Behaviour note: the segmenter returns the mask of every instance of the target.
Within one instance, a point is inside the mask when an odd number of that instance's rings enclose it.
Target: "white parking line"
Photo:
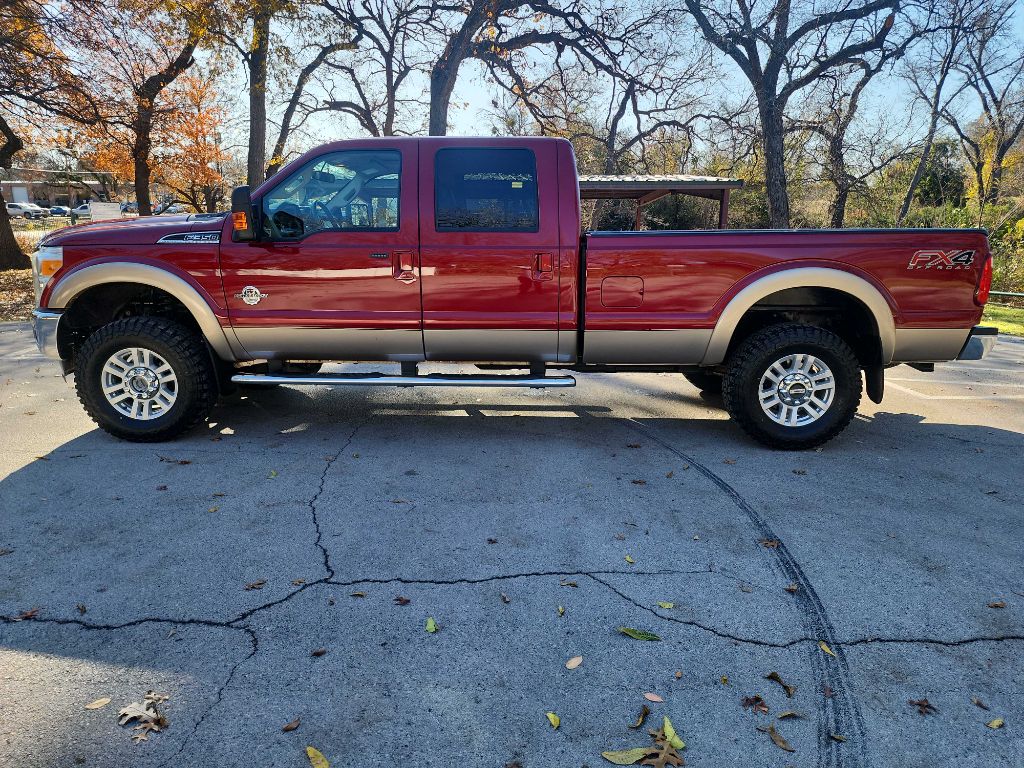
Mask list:
[[[902,386],[888,381],[885,383],[892,388],[923,399],[932,400],[1024,400],[1024,395],[982,395],[978,394],[961,396],[939,395],[933,395],[925,394],[911,388]]]

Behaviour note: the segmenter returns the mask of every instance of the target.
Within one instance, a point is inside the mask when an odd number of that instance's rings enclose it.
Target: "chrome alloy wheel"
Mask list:
[[[145,348],[125,348],[111,355],[103,366],[101,374],[101,388],[109,404],[122,414],[136,420],[147,421],[165,415],[174,405],[178,392],[177,378],[170,364],[158,354]]]
[[[774,362],[761,377],[758,394],[761,407],[765,414],[775,422],[786,427],[800,427],[814,423],[824,415],[834,400],[836,388],[835,378],[831,370],[821,359],[809,354],[790,354]]]

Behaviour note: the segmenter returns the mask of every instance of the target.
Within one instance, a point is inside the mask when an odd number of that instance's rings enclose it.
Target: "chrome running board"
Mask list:
[[[562,388],[575,386],[576,380],[571,376],[503,375],[469,374],[387,375],[379,373],[360,374],[324,374],[306,375],[284,374],[269,375],[251,374],[234,374],[231,382],[243,384],[264,384],[350,386],[389,386],[410,387],[433,386],[476,387]]]

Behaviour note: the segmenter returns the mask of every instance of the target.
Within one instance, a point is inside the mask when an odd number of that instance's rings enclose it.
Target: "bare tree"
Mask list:
[[[82,87],[83,75],[80,64],[71,54],[73,40],[79,38],[81,17],[76,9],[60,9],[42,0],[5,0],[0,6],[0,169],[10,170],[16,157],[27,145],[22,131],[31,125],[43,125],[56,116],[94,122],[99,118],[95,107]],[[2,194],[0,194],[0,270],[30,266],[15,238]]]
[[[928,123],[913,172],[896,218],[896,224],[902,223],[908,214],[919,184],[928,166],[938,133],[942,116],[968,85],[967,79],[957,77],[957,69],[962,64],[966,46],[979,12],[989,0],[940,0],[931,9],[931,17],[928,22],[930,29],[922,36],[918,50],[910,50],[903,76],[910,85],[915,99],[928,109]]]
[[[793,97],[830,70],[849,64],[865,54],[882,47],[894,22],[899,0],[840,0],[830,11],[820,12],[813,0],[781,0],[761,6],[744,0],[718,0],[710,3],[703,0],[684,0],[685,5],[708,41],[734,61],[753,88],[759,113],[771,226],[784,228],[790,225],[790,211],[785,162],[785,117],[787,106]]]
[[[968,162],[974,173],[981,215],[987,205],[999,199],[1007,155],[1024,132],[1024,48],[1013,38],[1012,27],[1016,5],[1015,0],[989,0],[976,18],[966,45],[966,57],[960,67],[968,86],[981,104],[981,118],[972,124],[949,105],[942,114],[956,133]]]

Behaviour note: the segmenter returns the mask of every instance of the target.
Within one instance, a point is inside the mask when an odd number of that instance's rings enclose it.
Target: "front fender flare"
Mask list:
[[[702,362],[703,365],[718,365],[724,361],[731,340],[736,329],[746,312],[760,300],[776,292],[792,288],[827,288],[837,290],[850,295],[866,306],[874,318],[879,334],[882,364],[888,364],[892,359],[895,347],[895,323],[891,307],[879,289],[863,278],[843,270],[818,267],[797,267],[772,273],[756,280],[744,288],[730,300],[721,314],[715,326]]]
[[[51,309],[63,309],[68,307],[74,299],[88,289],[99,285],[113,283],[130,283],[146,285],[162,290],[179,300],[196,320],[206,340],[217,355],[224,360],[232,360],[235,356],[225,332],[208,302],[195,287],[182,278],[166,270],[147,264],[127,262],[106,262],[87,266],[70,272],[53,286],[46,306]]]

